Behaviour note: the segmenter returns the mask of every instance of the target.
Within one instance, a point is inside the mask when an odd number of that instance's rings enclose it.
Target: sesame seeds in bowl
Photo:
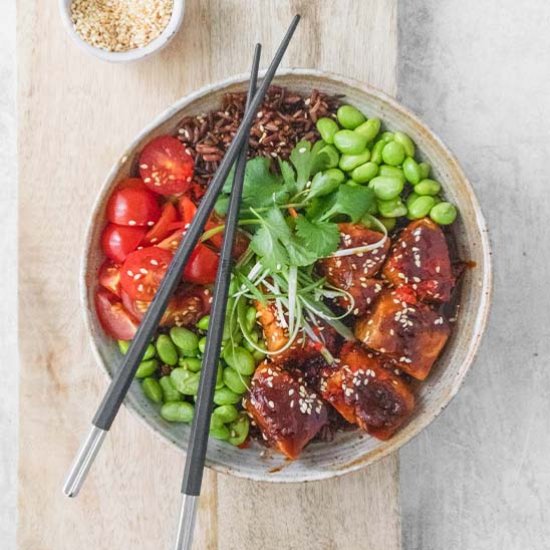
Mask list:
[[[166,46],[175,35],[183,20],[185,0],[60,0],[60,9],[63,22],[68,32],[80,48],[101,59],[113,62],[128,62],[144,58]]]

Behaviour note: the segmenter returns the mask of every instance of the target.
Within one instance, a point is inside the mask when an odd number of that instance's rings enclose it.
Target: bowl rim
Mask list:
[[[178,31],[184,19],[185,7],[185,0],[173,0],[173,7],[171,16],[164,30],[153,40],[143,47],[137,48],[122,52],[110,52],[94,46],[83,40],[74,28],[70,14],[70,6],[73,0],[58,0],[59,9],[63,25],[70,36],[80,49],[104,61],[115,63],[120,63],[131,62],[143,59],[164,48],[171,41]]]
[[[444,398],[423,414],[422,419],[406,437],[395,437],[385,442],[385,446],[376,452],[352,460],[336,469],[314,471],[309,475],[301,473],[292,478],[253,472],[243,472],[238,467],[226,465],[207,457],[206,466],[217,472],[249,480],[276,483],[300,483],[333,478],[355,472],[393,453],[416,437],[445,409],[457,394],[475,358],[487,325],[493,294],[493,270],[489,235],[486,223],[473,188],[454,155],[435,133],[411,111],[386,93],[366,83],[329,71],[294,67],[279,70],[276,77],[291,76],[323,78],[347,85],[376,98],[418,125],[427,132],[444,154],[446,162],[468,187],[475,219],[480,235],[480,248],[484,264],[480,294],[480,301],[466,355],[456,374],[453,385],[448,387]],[[96,360],[109,381],[111,377],[93,335],[91,313],[93,305],[88,298],[86,278],[96,219],[117,175],[120,163],[126,161],[131,151],[154,130],[184,108],[200,98],[234,85],[245,84],[250,75],[241,73],[202,87],[180,98],[154,118],[138,132],[112,166],[102,184],[94,202],[87,226],[81,259],[80,278],[80,304],[83,311],[85,327]],[[154,428],[143,415],[125,400],[126,407],[156,435],[166,440],[177,449],[185,451],[173,438],[165,437]]]

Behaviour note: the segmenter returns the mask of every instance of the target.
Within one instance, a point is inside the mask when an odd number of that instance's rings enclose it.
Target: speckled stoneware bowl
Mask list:
[[[280,482],[299,482],[334,477],[366,466],[396,450],[426,427],[442,410],[456,393],[473,360],[486,324],[491,296],[491,270],[489,241],[485,222],[472,188],[454,157],[435,135],[414,115],[383,93],[364,84],[337,75],[308,70],[283,70],[275,82],[307,95],[314,87],[331,94],[343,94],[347,101],[368,115],[381,118],[388,129],[402,130],[413,138],[422,157],[432,164],[436,178],[442,182],[446,196],[459,207],[460,217],[454,226],[460,258],[471,262],[471,268],[466,270],[460,290],[461,310],[451,338],[428,379],[417,390],[418,404],[411,420],[389,441],[383,442],[358,431],[339,433],[331,443],[315,442],[306,448],[299,460],[291,462],[278,454],[261,452],[264,448],[254,444],[243,450],[213,439],[209,443],[207,465],[217,471],[256,480]],[[101,330],[93,305],[93,296],[98,268],[103,259],[99,244],[101,231],[105,224],[105,204],[116,182],[132,173],[136,163],[135,156],[147,141],[160,134],[172,133],[183,116],[197,114],[218,108],[223,94],[228,91],[246,90],[247,76],[239,76],[202,89],[178,101],[143,130],[121,155],[120,161],[113,167],[100,193],[91,216],[82,269],[82,301],[93,347],[100,365],[109,375],[121,359],[115,343]],[[138,384],[134,381],[125,404],[153,430],[182,449],[188,446],[189,426],[169,424],[160,417],[157,408],[144,397]]]

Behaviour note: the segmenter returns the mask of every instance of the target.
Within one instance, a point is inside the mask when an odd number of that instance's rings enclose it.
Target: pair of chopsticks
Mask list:
[[[194,218],[179,246],[160,286],[137,331],[119,369],[114,375],[106,393],[92,421],[92,427],[75,460],[63,488],[64,493],[71,498],[78,494],[127,393],[147,347],[155,333],[169,301],[180,281],[183,270],[202,233],[232,166],[236,163],[234,179],[214,293],[210,326],[203,362],[182,487],[184,497],[178,530],[176,549],[190,548],[198,498],[200,491],[207,446],[217,366],[219,358],[232,263],[231,254],[235,235],[242,192],[249,134],[254,119],[298,24],[301,16],[295,15],[261,83],[256,90],[256,85],[261,47],[257,45],[255,49],[245,114],[236,134],[199,205]]]

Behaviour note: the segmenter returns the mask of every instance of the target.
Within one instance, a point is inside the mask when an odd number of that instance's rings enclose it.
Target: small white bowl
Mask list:
[[[59,0],[59,5],[62,21],[67,31],[80,48],[89,53],[105,61],[117,63],[130,62],[142,59],[164,48],[172,39],[179,29],[184,18],[185,6],[185,0],[173,0],[173,8],[171,17],[166,27],[160,35],[144,47],[137,48],[122,52],[110,52],[91,45],[82,39],[75,29],[72,21],[70,8],[73,0]]]

